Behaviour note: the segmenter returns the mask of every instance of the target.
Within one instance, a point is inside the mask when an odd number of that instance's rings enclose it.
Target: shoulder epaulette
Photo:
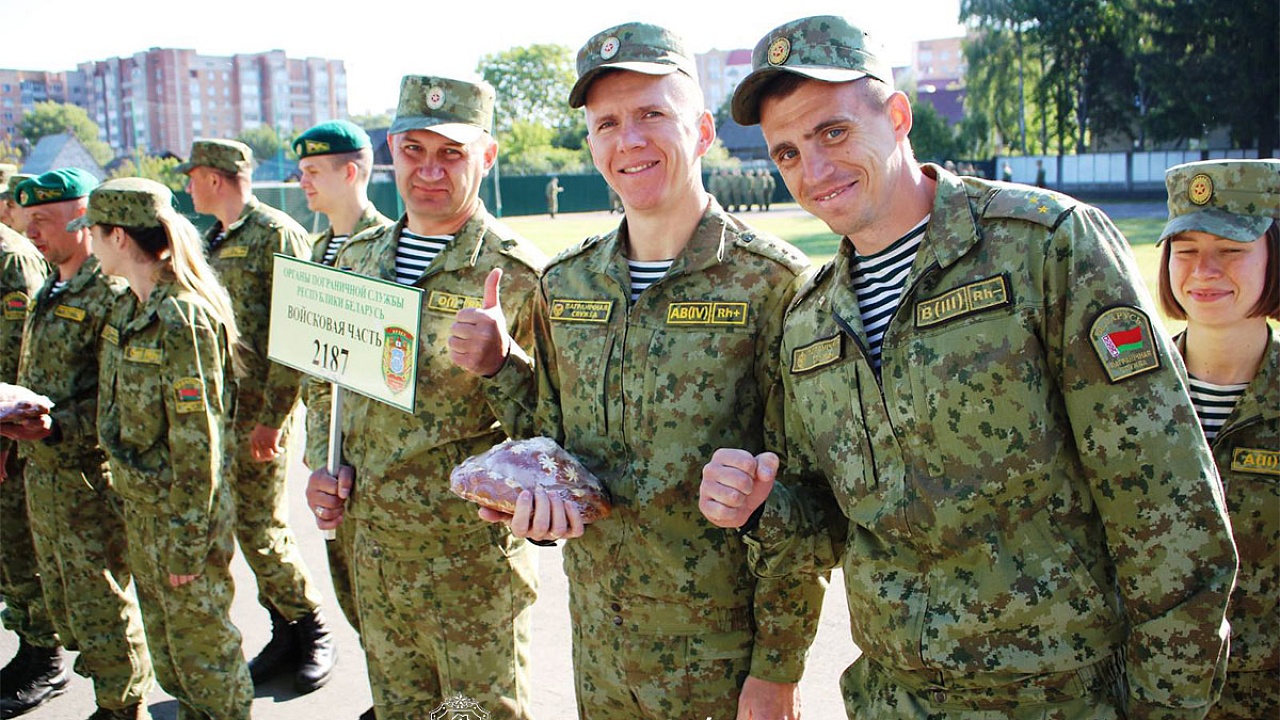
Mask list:
[[[1013,219],[1036,223],[1051,228],[1057,227],[1064,217],[1071,213],[1078,203],[1073,198],[1053,191],[1032,187],[1011,187],[1007,186],[992,187],[985,196],[980,215],[984,219]]]
[[[830,260],[814,271],[812,271],[799,287],[788,308],[789,310],[797,306],[800,302],[823,282],[831,273],[834,266],[834,260]]]
[[[760,232],[748,227],[742,227],[736,234],[734,243],[751,253],[774,261],[790,269],[794,272],[800,272],[809,264],[806,256],[797,248],[773,235]]]
[[[344,246],[357,242],[367,241],[376,239],[380,237],[385,233],[389,231],[396,226],[394,225],[378,225],[367,228],[349,237]]]
[[[532,242],[525,239],[503,222],[491,218],[486,224],[486,232],[495,236],[503,254],[526,266],[535,272],[540,274],[547,263],[547,257]]]
[[[579,243],[564,249],[552,258],[547,264],[548,269],[553,266],[568,259],[576,256],[582,254],[606,238],[611,236],[613,232],[603,235],[597,235],[588,237]]]

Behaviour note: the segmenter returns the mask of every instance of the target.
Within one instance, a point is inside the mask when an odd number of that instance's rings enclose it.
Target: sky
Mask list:
[[[388,0],[360,2],[257,0],[214,0],[210,2],[64,0],[56,3],[56,17],[41,16],[42,5],[23,0],[0,0],[0,27],[7,29],[0,45],[0,69],[71,71],[80,62],[130,55],[153,47],[190,48],[203,55],[227,55],[281,49],[291,58],[318,57],[344,60],[348,82],[348,109],[351,114],[382,112],[395,107],[400,78],[406,74],[432,74],[461,78],[474,77],[479,58],[511,47],[552,42],[576,50],[594,33],[622,22],[641,21],[662,25],[683,35],[694,52],[752,47],[767,31],[785,22],[808,15],[839,14],[881,39],[893,66],[908,64],[913,41],[963,35],[958,19],[959,0],[892,0],[888,2],[789,0],[785,2],[681,0],[638,0],[628,3],[550,2],[546,0]]]

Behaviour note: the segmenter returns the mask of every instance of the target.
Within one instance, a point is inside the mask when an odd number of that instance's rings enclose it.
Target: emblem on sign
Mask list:
[[[396,327],[387,327],[384,332],[383,355],[383,377],[388,388],[395,394],[403,391],[413,370],[413,362],[416,357],[413,335],[405,329]]]

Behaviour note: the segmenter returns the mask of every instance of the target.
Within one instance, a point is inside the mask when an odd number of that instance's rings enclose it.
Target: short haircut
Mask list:
[[[348,152],[330,154],[325,156],[331,163],[330,167],[336,169],[348,163],[353,163],[357,166],[358,178],[366,179],[371,175],[373,164],[373,148],[367,147]]]
[[[1263,294],[1246,317],[1265,317],[1280,320],[1280,224],[1274,221],[1265,232],[1261,241],[1266,243],[1267,255]],[[1159,302],[1164,313],[1173,319],[1186,320],[1187,314],[1174,295],[1169,279],[1169,267],[1172,244],[1177,237],[1176,234],[1163,243],[1160,260],[1158,283]]]
[[[825,82],[789,72],[782,72],[777,74],[760,89],[757,107],[762,106],[767,99],[782,99],[791,95],[808,82]],[[871,77],[866,77],[856,81],[860,97],[874,107],[882,109],[893,91],[887,84]]]

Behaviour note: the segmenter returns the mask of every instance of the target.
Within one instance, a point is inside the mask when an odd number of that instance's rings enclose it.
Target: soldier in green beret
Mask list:
[[[24,684],[21,678],[32,652],[41,653],[58,646],[59,642],[44,601],[28,517],[23,463],[9,438],[0,438],[0,598],[5,603],[4,626],[17,634],[19,639],[18,651],[0,671],[0,692],[7,694]],[[50,272],[48,265],[26,237],[0,220],[0,353],[0,382],[16,383],[25,322],[34,297]],[[5,188],[0,203],[9,199],[8,182],[17,169],[14,165],[0,164],[0,188]]]
[[[702,186],[701,159],[715,139],[714,119],[704,106],[691,53],[681,38],[661,27],[631,22],[599,32],[580,49],[570,106],[584,107],[593,162],[626,206],[620,227],[568,249],[547,266],[537,309],[535,357],[529,358],[503,339],[454,358],[490,381],[508,402],[504,426],[555,439],[598,477],[612,495],[612,515],[585,528],[577,512],[554,496],[524,493],[513,517],[482,510],[482,518],[506,521],[517,535],[543,541],[565,538],[564,561],[569,583],[578,711],[583,720],[641,718],[795,717],[805,654],[815,632],[823,591],[816,572],[757,581],[748,571],[746,549],[736,534],[712,527],[697,511],[698,469],[711,450],[726,439],[760,451],[766,444],[763,421],[776,407],[778,368],[775,347],[785,309],[808,262],[797,249],[730,216]]]
[[[261,202],[252,194],[252,150],[234,140],[198,140],[193,143],[190,159],[177,168],[189,176],[188,189],[196,211],[217,218],[204,237],[210,262],[230,296],[244,347],[242,366],[228,439],[223,444],[228,456],[224,466],[236,507],[236,536],[258,583],[259,601],[268,611],[272,625],[272,639],[249,663],[255,685],[283,673],[293,674],[295,690],[306,694],[326,684],[332,671],[336,654],[333,637],[320,611],[321,597],[304,562],[287,515],[287,450],[294,408],[300,396],[301,373],[268,360],[267,353],[274,253],[310,258],[311,245],[304,228],[286,214]]]
[[[205,259],[199,232],[172,207],[172,193],[160,183],[140,178],[110,180],[92,191],[86,213],[71,222],[69,230],[90,232],[103,273],[126,279],[129,291],[116,303],[102,331],[97,429],[101,444],[110,459],[113,489],[122,497],[129,552],[147,636],[161,686],[179,701],[178,718],[249,719],[254,692],[241,647],[241,634],[228,617],[235,590],[229,567],[234,550],[234,511],[228,481],[222,473],[222,441],[231,397],[232,353],[238,339],[231,303]]]
[[[1280,160],[1213,160],[1179,165],[1166,171],[1169,218],[1162,235],[1158,297],[1167,316],[1187,321],[1186,331],[1173,338],[1185,361],[1192,401],[1222,480],[1240,560],[1239,574],[1228,614],[1231,636],[1226,685],[1208,717],[1222,719],[1280,718],[1280,624],[1280,604],[1280,481],[1280,333],[1266,321],[1280,317]]]
[[[413,720],[446,714],[445,701],[460,695],[479,705],[492,719],[529,717],[532,606],[536,598],[537,574],[534,553],[504,527],[479,522],[472,506],[449,491],[449,472],[461,461],[507,438],[481,382],[450,363],[449,330],[461,308],[484,308],[513,318],[508,330],[518,343],[532,344],[532,308],[544,255],[487,212],[478,192],[499,151],[492,135],[494,92],[491,85],[441,77],[409,75],[402,79],[397,110],[388,137],[398,189],[406,211],[394,226],[371,229],[347,240],[336,263],[360,274],[423,289],[424,296],[418,342],[416,406],[412,414],[355,394],[347,396],[341,419],[344,463],[336,478],[321,466],[309,477],[308,500],[323,530],[354,524],[355,588],[377,719]],[[310,427],[329,427],[328,407],[309,407]],[[311,456],[324,457],[323,447],[311,447]],[[309,441],[324,444],[327,434]]]
[[[1057,193],[967,177],[915,161],[909,138],[913,116],[907,96],[894,90],[890,67],[867,33],[840,17],[820,16],[789,22],[768,33],[753,50],[753,70],[736,89],[731,107],[739,124],[760,124],[773,158],[795,200],[844,238],[836,257],[797,293],[782,332],[784,440],[769,452],[722,448],[704,469],[701,506],[708,519],[745,533],[756,572],[764,576],[843,564],[853,637],[863,653],[840,682],[850,717],[1009,718],[1202,717],[1220,690],[1227,658],[1225,611],[1237,560],[1213,459],[1202,437],[1185,429],[1194,419],[1177,351],[1161,327],[1125,240],[1102,212]]]
[[[55,270],[36,295],[28,315],[17,383],[53,400],[53,410],[15,433],[6,425],[5,434],[21,441],[18,450],[26,462],[27,506],[45,602],[63,644],[80,652],[76,671],[93,679],[98,720],[148,718],[145,699],[153,684],[153,672],[134,587],[119,497],[111,492],[112,479],[97,435],[98,349],[110,309],[125,290],[123,283],[106,277],[92,253],[92,240],[88,229],[68,230],[68,223],[86,213],[87,197],[98,181],[86,171],[72,168],[52,171],[19,183],[14,194],[29,219],[28,236]],[[30,658],[25,676],[0,699],[5,716],[22,713],[65,685],[57,646],[42,649]]]

